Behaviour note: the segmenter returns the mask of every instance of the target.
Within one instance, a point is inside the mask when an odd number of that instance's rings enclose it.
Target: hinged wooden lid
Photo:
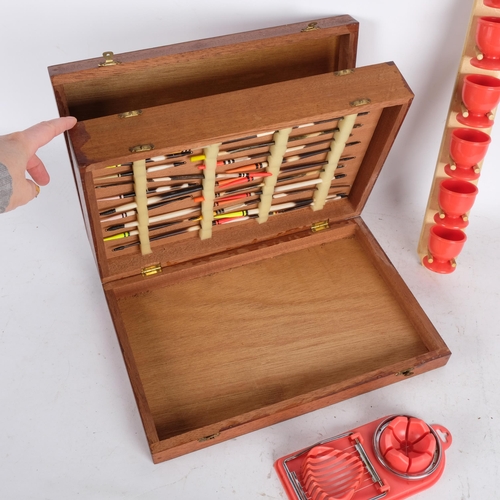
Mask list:
[[[343,15],[230,35],[120,54],[103,53],[103,57],[53,66],[49,70],[60,114],[74,116],[81,120],[150,107],[282,81],[355,67],[358,36],[358,21],[347,15]],[[111,60],[117,64],[105,64]]]
[[[69,135],[69,144],[87,227],[92,238],[103,283],[141,274],[141,270],[158,264],[162,267],[220,258],[247,245],[273,240],[274,236],[308,231],[318,222],[337,223],[359,215],[378,175],[413,97],[410,89],[392,62],[353,70],[358,24],[347,16],[317,21],[318,29],[301,31],[311,23],[304,23],[228,37],[188,44],[142,52],[143,60],[137,54],[112,57],[123,64],[92,68],[96,60],[50,68],[61,114],[71,113],[79,116],[79,122]],[[134,185],[120,177],[131,175],[133,162],[167,157],[184,162],[175,171],[190,187],[192,178],[200,177],[201,204],[186,199],[177,206],[168,206],[171,215],[182,214],[199,233],[184,234],[179,225],[172,227],[168,241],[150,225],[152,221],[162,221],[161,227],[171,226],[163,216],[164,208],[141,207],[149,216],[146,239],[153,253],[145,253],[139,213],[140,201],[122,223],[108,222],[109,208],[117,205],[113,198],[133,195]],[[248,158],[241,165],[264,161],[270,178],[255,184],[259,189],[258,207],[244,212],[260,219],[220,226],[214,200],[224,189],[217,188],[219,172],[225,175],[231,169],[215,170],[219,158],[232,163]],[[328,184],[319,200],[314,185],[304,201],[294,189],[289,199],[299,210],[288,211],[289,205],[275,202],[275,196],[285,196],[279,182],[287,186],[298,185],[289,173],[308,166],[311,154],[313,165],[321,165],[321,170],[297,174],[311,180],[312,173]],[[215,155],[204,171],[199,170],[204,164],[190,161]],[[171,169],[158,174],[164,183],[167,176],[175,172]],[[148,191],[158,185],[148,176]],[[267,219],[268,213],[284,212],[277,217]],[[126,237],[124,246],[112,239]],[[339,201],[324,204],[331,196]],[[252,139],[267,134],[267,139]],[[269,59],[277,67],[271,70]],[[303,148],[306,153],[293,153]]]

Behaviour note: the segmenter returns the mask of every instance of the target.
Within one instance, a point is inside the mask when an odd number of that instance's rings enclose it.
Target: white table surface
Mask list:
[[[493,141],[485,161],[464,247],[455,274],[443,276],[428,272],[418,262],[416,248],[473,0],[421,0],[415,3],[398,0],[255,0],[248,2],[169,0],[64,2],[19,0],[3,4],[0,34],[0,135],[58,115],[46,66],[99,56],[108,49],[117,53],[347,13],[360,21],[358,66],[394,60],[417,96],[362,216],[454,354],[445,367],[159,465],[153,465],[85,231],[63,139],[58,138],[40,151],[53,179],[34,202],[0,218],[0,498],[8,500],[129,499],[285,499],[273,467],[274,459],[324,438],[392,413],[412,414],[448,427],[454,436],[444,475],[433,488],[419,495],[418,499],[498,499],[500,488],[500,415],[499,411],[500,323],[500,211],[498,192],[500,184],[500,133],[493,128]]]

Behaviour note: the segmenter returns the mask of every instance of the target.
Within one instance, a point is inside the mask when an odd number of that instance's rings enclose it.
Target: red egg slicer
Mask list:
[[[422,420],[411,416],[395,415],[380,419],[313,445],[307,448],[278,459],[274,465],[289,500],[376,500],[380,499],[395,500],[406,499],[435,484],[442,475],[445,464],[445,451],[451,445],[452,439],[450,432],[439,424],[428,425]]]

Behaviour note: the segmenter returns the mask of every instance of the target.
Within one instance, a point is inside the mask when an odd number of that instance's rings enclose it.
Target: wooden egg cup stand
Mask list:
[[[482,0],[475,0],[465,41],[458,73],[455,83],[437,162],[418,246],[418,252],[421,263],[425,257],[431,257],[428,248],[429,235],[431,227],[435,224],[434,219],[436,212],[441,212],[438,201],[439,187],[442,180],[451,178],[444,172],[447,164],[454,165],[449,152],[451,135],[453,130],[459,128],[470,128],[474,130],[479,130],[489,135],[492,128],[478,128],[466,127],[458,122],[457,116],[465,111],[465,107],[462,101],[461,94],[464,76],[474,74],[481,74],[500,77],[500,70],[489,70],[476,67],[471,64],[471,60],[476,57],[481,58],[479,50],[476,46],[475,39],[478,18],[482,16],[500,16],[500,9],[491,7],[485,6]],[[477,185],[479,179],[467,181]],[[451,262],[451,266],[455,269],[456,265],[454,258]],[[482,160],[477,166],[480,170],[483,164]],[[491,120],[497,110],[492,110]],[[468,218],[468,213],[463,215]]]

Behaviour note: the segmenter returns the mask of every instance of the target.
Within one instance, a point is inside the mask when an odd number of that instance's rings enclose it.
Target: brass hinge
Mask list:
[[[398,376],[403,375],[401,376],[408,377],[414,375],[414,368],[410,368],[396,373],[395,375]]]
[[[129,148],[129,151],[133,153],[144,152],[150,151],[154,149],[154,145],[152,144],[142,144],[144,145],[139,145],[132,147]]]
[[[112,66],[119,64],[121,64],[121,62],[115,60],[114,57],[114,53],[111,51],[105,51],[107,52],[103,52],[102,56],[105,58],[104,62],[98,64],[99,67],[103,67]]]
[[[138,116],[142,114],[142,110],[132,110],[134,111],[129,111],[122,113],[118,114],[118,117],[122,119],[124,118],[128,118]]]
[[[328,220],[324,220],[326,221],[321,221],[313,223],[311,227],[311,231],[314,232],[318,232],[322,230],[327,229],[329,228],[329,224]]]
[[[151,276],[162,272],[162,269],[161,264],[157,263],[159,264],[154,264],[143,268],[141,272],[144,277],[149,276]]]
[[[308,32],[320,29],[317,22],[310,22],[307,26],[307,27],[302,29],[301,32]]]

